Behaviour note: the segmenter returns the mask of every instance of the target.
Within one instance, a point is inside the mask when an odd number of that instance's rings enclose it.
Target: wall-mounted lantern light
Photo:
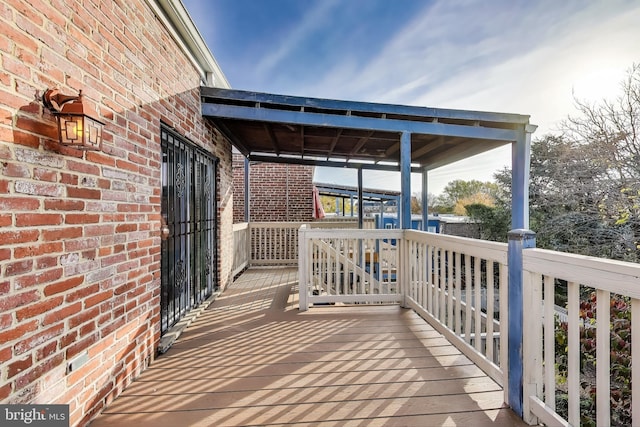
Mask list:
[[[84,105],[81,90],[77,96],[60,94],[57,89],[50,89],[45,92],[43,96],[43,103],[56,117],[58,126],[59,142],[61,145],[70,146],[82,150],[101,150],[102,134],[104,123],[96,119],[97,114],[88,105]]]

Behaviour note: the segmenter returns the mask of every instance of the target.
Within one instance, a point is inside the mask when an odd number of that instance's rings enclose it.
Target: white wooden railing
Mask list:
[[[363,304],[396,302],[414,309],[500,384],[506,386],[501,366],[506,366],[506,334],[500,335],[501,308],[506,313],[507,244],[503,244],[408,230],[316,230],[304,226],[300,231],[300,310],[306,310],[310,305],[344,303],[356,303]]]
[[[503,369],[507,364],[507,333],[501,334],[501,324],[507,325],[507,244],[407,230],[401,242],[402,251],[406,254],[401,267],[406,283],[403,287],[405,291],[405,303],[425,319],[505,389],[505,397],[507,392]]]
[[[234,277],[240,273],[250,265],[251,254],[250,249],[250,242],[249,223],[239,223],[233,225],[234,256],[233,265],[233,275]]]
[[[548,425],[580,425],[581,419],[590,417],[585,411],[591,404],[584,402],[591,390],[595,390],[595,426],[606,426],[613,424],[640,425],[640,378],[640,270],[640,265],[539,249],[525,249],[523,253],[524,287],[524,324],[531,326],[525,329],[523,345],[524,362],[524,413],[526,421],[532,423],[539,421]],[[626,327],[630,328],[630,336],[618,335],[614,344],[619,352],[622,347],[627,354],[630,346],[632,374],[625,379],[634,385],[630,395],[631,407],[622,409],[634,415],[632,424],[612,412],[611,402],[622,400],[612,396],[612,360],[610,354],[612,332]],[[558,284],[566,284],[567,322],[561,326],[554,314],[554,299],[560,292]],[[613,324],[610,307],[613,293],[622,310],[629,310],[632,322]],[[595,337],[595,361],[586,362],[580,358],[593,344],[590,339],[587,345],[584,338],[585,333]],[[557,368],[559,353],[567,352],[561,356],[566,362],[566,383]],[[566,393],[566,410],[560,411],[557,407],[557,390]],[[558,346],[557,336],[567,340]],[[595,368],[595,372],[589,372],[587,365]],[[629,396],[622,399],[627,405]],[[615,322],[627,322],[624,318]]]
[[[233,275],[235,276],[250,266],[289,265],[298,265],[298,230],[305,222],[247,222],[234,224],[233,228],[234,244],[234,252]],[[340,219],[315,221],[307,224],[309,227],[316,228],[346,229],[358,227],[357,219],[341,218]],[[366,228],[374,227],[374,220],[368,218],[363,221]]]
[[[300,256],[286,256],[287,260],[298,262],[300,278],[300,310],[307,310],[310,306],[345,303],[368,304],[399,303],[416,311],[504,388],[505,401],[509,401],[508,358],[508,278],[522,276],[523,299],[522,358],[522,409],[525,422],[578,427],[582,419],[593,417],[594,424],[600,426],[619,424],[640,425],[640,387],[631,388],[630,384],[640,384],[640,292],[640,265],[533,248],[522,250],[522,266],[507,266],[509,248],[504,244],[410,230],[370,230],[313,228],[304,224],[300,227],[295,244],[290,236],[282,242],[296,248]],[[612,389],[617,373],[612,372],[611,335],[620,326],[619,319],[612,322],[610,304],[628,305],[628,334],[618,335],[613,345],[626,347],[631,358],[626,367],[631,373],[624,378],[629,395],[621,402],[627,418],[615,414],[611,402],[619,398]],[[593,359],[588,361],[594,372],[584,372],[584,334],[595,337],[589,345],[595,347]],[[261,242],[276,242],[268,228],[258,223],[251,237]],[[266,256],[280,256],[291,252],[281,251]],[[249,263],[261,261],[252,253]],[[590,404],[587,400],[589,392],[595,396]],[[596,408],[595,416],[590,413],[589,405]],[[561,364],[566,364],[566,371],[560,372]],[[290,223],[287,230],[300,224]],[[635,413],[633,421],[628,420]]]
[[[299,267],[301,288],[300,293],[300,308],[306,310],[310,304],[363,303],[401,302],[402,293],[397,284],[402,283],[397,263],[403,256],[397,245],[397,241],[402,235],[402,230],[313,229],[304,225],[300,231],[299,240],[300,254]]]

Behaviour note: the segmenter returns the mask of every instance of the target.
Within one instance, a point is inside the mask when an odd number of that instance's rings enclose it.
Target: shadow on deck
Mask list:
[[[344,306],[319,306],[301,314],[297,308],[297,268],[254,268],[243,273],[185,332],[171,349],[161,357],[92,423],[92,427],[119,426],[269,426],[273,425],[358,426],[525,425],[521,419],[503,404],[503,393],[500,387],[415,313],[394,305]]]

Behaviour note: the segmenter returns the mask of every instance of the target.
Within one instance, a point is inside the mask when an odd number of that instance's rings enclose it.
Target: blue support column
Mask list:
[[[422,171],[422,209],[423,227],[423,231],[429,231],[428,222],[428,169],[424,168]]]
[[[403,132],[401,136],[400,157],[401,181],[401,191],[399,211],[401,215],[400,220],[400,229],[411,229],[411,132]]]
[[[512,145],[512,222],[511,229],[529,229],[529,184],[531,133],[537,128],[532,125],[528,125],[526,129],[521,132],[518,138]]]
[[[535,233],[529,230],[529,179],[531,134],[537,127],[528,124],[519,134],[512,146],[512,225],[508,237],[508,341],[508,353],[509,357],[508,370],[508,404],[519,416],[523,416],[523,292],[523,250],[535,247]]]
[[[363,217],[364,213],[363,204],[363,172],[362,168],[358,168],[358,190],[357,188],[358,194],[357,193],[358,201],[358,228],[363,230]]]
[[[514,229],[508,233],[508,304],[509,308],[508,319],[508,394],[508,403],[512,410],[522,417],[523,413],[523,297],[523,249],[535,248],[535,233],[525,229]]]

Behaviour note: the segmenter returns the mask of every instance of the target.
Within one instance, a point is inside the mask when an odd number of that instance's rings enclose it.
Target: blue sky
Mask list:
[[[618,96],[620,83],[631,64],[640,62],[640,2],[631,0],[584,1],[574,0],[293,0],[182,0],[233,88],[293,95],[471,110],[494,111],[532,115],[530,122],[539,126],[533,138],[560,130],[559,122],[573,112],[573,96],[592,101]],[[429,173],[429,191],[438,194],[447,183],[455,179],[491,180],[493,172],[510,163],[510,149],[506,147]],[[315,180],[322,182],[356,184],[356,171],[318,168]],[[399,174],[382,174],[365,171],[365,187],[388,189],[399,188]],[[420,189],[420,179],[416,175],[411,187],[414,192]]]

